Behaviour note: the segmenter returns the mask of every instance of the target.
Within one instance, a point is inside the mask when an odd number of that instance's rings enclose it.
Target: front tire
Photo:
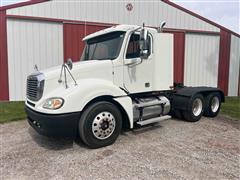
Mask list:
[[[187,121],[192,122],[196,122],[200,120],[202,116],[204,107],[204,100],[202,95],[201,94],[197,94],[193,96],[189,101],[188,106],[188,110],[183,112],[184,119]]]
[[[101,102],[97,102],[89,106],[83,113],[80,119],[79,124],[79,133],[80,137],[85,144],[91,148],[98,148],[110,145],[114,143],[121,131],[122,127],[122,117],[120,112],[116,106],[109,102],[103,101]]]

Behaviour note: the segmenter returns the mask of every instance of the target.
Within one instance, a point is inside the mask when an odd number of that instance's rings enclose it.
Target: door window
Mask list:
[[[132,34],[130,38],[130,39],[127,50],[126,57],[128,59],[140,57],[140,54],[139,41],[140,36],[137,34]]]
[[[130,38],[128,46],[126,55],[126,59],[129,59],[136,58],[140,57],[140,50],[139,43],[140,35],[138,34],[132,34]],[[148,51],[150,55],[150,48],[151,40],[150,42],[150,37],[149,34],[147,39],[148,41]]]

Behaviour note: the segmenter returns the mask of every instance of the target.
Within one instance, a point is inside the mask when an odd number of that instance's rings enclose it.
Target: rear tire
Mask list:
[[[178,119],[181,120],[183,119],[183,114],[182,110],[179,109],[175,109],[173,113],[173,117]]]
[[[106,146],[113,144],[119,135],[121,131],[122,127],[122,117],[120,112],[116,106],[109,102],[103,101],[101,102],[97,102],[89,106],[83,113],[80,119],[79,124],[79,133],[80,137],[82,140],[88,147],[93,148],[98,148]]]
[[[209,117],[216,117],[218,114],[220,110],[221,106],[221,97],[219,93],[212,93],[210,94],[206,97],[205,104],[204,116]]]
[[[192,122],[196,122],[200,120],[202,116],[204,107],[204,100],[202,95],[201,94],[197,94],[193,96],[189,101],[188,106],[188,110],[184,111],[183,112],[183,116],[186,121]]]

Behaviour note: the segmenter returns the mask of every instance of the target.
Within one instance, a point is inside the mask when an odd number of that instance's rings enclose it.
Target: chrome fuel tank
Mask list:
[[[134,100],[133,103],[133,109],[134,121],[138,121],[139,119],[144,120],[152,118],[161,116],[166,115],[170,112],[171,104],[170,106],[170,101],[164,96],[154,96],[156,97],[139,98]]]

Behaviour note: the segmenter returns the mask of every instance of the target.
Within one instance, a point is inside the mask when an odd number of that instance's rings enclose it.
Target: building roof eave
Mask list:
[[[233,34],[234,35],[240,38],[240,34],[237,33],[223,26],[208,19],[198,14],[183,7],[168,0],[160,0],[163,2],[174,7],[187,13],[206,22],[221,29],[222,30],[226,31]]]
[[[0,7],[0,11],[2,11],[6,10],[20,7],[25,6],[36,4],[46,2],[51,0],[30,0],[28,1],[22,2],[8,5]]]

